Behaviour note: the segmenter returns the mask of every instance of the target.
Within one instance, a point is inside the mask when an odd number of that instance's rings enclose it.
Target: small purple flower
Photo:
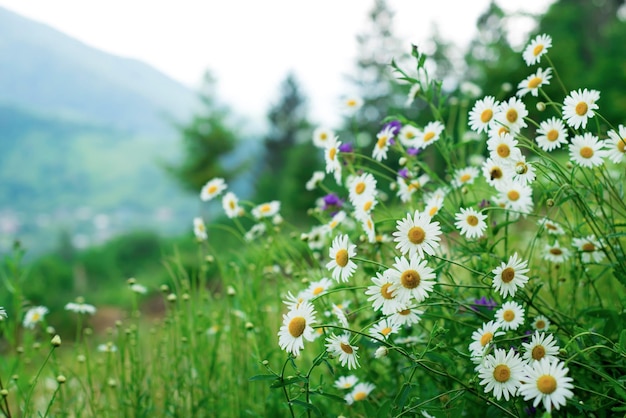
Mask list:
[[[492,299],[488,299],[484,296],[479,299],[476,299],[473,304],[475,307],[482,306],[488,309],[488,310],[492,310],[498,306],[498,304]]]
[[[343,153],[352,153],[354,150],[352,143],[348,142],[344,143],[342,143],[339,147],[339,151]]]
[[[411,156],[415,156],[420,154],[422,151],[422,149],[420,148],[414,148],[412,147],[407,149],[407,154]]]
[[[383,126],[383,131],[387,128],[391,128],[391,133],[395,136],[397,135],[402,127],[402,125],[400,121],[396,120],[391,120],[391,121],[387,123]]]
[[[344,201],[338,197],[335,193],[331,193],[323,197],[324,205],[322,209],[325,211],[330,209],[332,215],[337,213],[339,209],[343,206]]]
[[[479,204],[479,208],[482,209],[491,205],[490,201],[483,199]]]
[[[409,172],[407,168],[403,168],[399,170],[398,173],[399,176],[405,179],[407,179],[409,175]]]

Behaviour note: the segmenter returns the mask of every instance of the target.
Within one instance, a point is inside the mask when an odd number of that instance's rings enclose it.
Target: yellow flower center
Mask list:
[[[580,154],[583,158],[587,159],[592,158],[594,154],[594,150],[591,147],[585,146],[580,149]]]
[[[321,132],[319,139],[323,141],[325,141],[328,137],[327,133],[323,132],[322,134]]]
[[[510,130],[507,128],[509,127],[501,126],[498,131],[498,136],[501,136],[507,133],[510,133]]]
[[[465,183],[469,181],[472,177],[471,174],[467,173],[463,174],[459,179],[461,183]]]
[[[538,44],[533,50],[533,54],[535,57],[537,56],[543,51],[544,47],[542,44]]]
[[[501,278],[502,282],[507,283],[509,283],[514,279],[515,275],[515,271],[512,267],[508,267],[503,270],[501,274]]]
[[[542,78],[538,77],[535,77],[528,81],[528,88],[533,89],[537,88],[542,82],[543,81]]]
[[[485,123],[485,124],[489,122],[492,118],[493,117],[493,113],[492,109],[486,109],[481,113],[480,118],[481,122]]]
[[[575,113],[580,116],[584,116],[587,113],[588,109],[588,104],[583,101],[582,101],[578,103],[575,108]]]
[[[292,337],[297,338],[301,336],[304,332],[306,325],[306,319],[302,317],[298,316],[291,319],[288,326],[288,330]]]
[[[531,355],[534,360],[539,360],[543,358],[545,356],[546,352],[544,347],[540,345],[536,345],[532,350]]]
[[[235,207],[235,202],[232,200],[231,199],[228,203],[228,207],[229,206],[231,210],[234,210],[236,206]]]
[[[526,174],[528,170],[528,166],[523,162],[520,162],[516,163],[516,173],[519,174]]]
[[[487,332],[483,334],[480,340],[480,344],[484,347],[492,341],[493,337],[493,333],[489,332]]]
[[[439,210],[438,206],[434,206],[430,209],[429,214],[431,217],[435,215],[438,211]]]
[[[419,286],[421,280],[420,276],[418,272],[414,270],[407,270],[402,273],[400,279],[403,286],[408,289],[413,289]]]
[[[215,185],[210,185],[207,190],[208,194],[214,194],[218,189],[219,188]]]
[[[520,194],[519,192],[515,190],[512,190],[507,193],[508,198],[512,201],[516,201],[520,198]]]
[[[550,394],[554,392],[557,388],[557,384],[556,380],[553,376],[549,375],[543,375],[538,378],[536,382],[538,390],[544,394]]]
[[[393,285],[390,283],[385,283],[385,284],[381,286],[381,288],[380,292],[383,297],[384,298],[390,300],[394,298],[394,297],[391,291],[389,291],[389,288]]]
[[[506,158],[510,155],[511,151],[508,145],[506,144],[499,144],[496,149],[496,151],[499,157],[504,158]]]
[[[334,147],[329,150],[329,159],[332,161],[334,161],[337,151],[338,150]]]
[[[468,224],[471,226],[476,226],[479,222],[478,218],[477,217],[473,215],[469,215],[466,219],[467,224]]]
[[[508,322],[510,322],[514,320],[515,319],[515,315],[514,311],[509,309],[509,310],[504,311],[503,315],[503,319]]]
[[[32,322],[38,322],[40,320],[41,316],[39,313],[35,312],[34,314],[33,312],[32,319],[31,317]]]
[[[493,180],[499,179],[502,178],[503,174],[502,170],[498,167],[495,167],[491,169],[490,174],[490,179]]]
[[[341,249],[336,252],[335,260],[336,262],[339,267],[344,267],[348,264],[349,258],[348,251],[345,249]]]
[[[324,287],[320,286],[314,288],[312,292],[314,295],[318,295],[324,291]]]
[[[271,206],[268,204],[263,204],[259,209],[261,213],[267,213],[271,211]]]
[[[558,256],[563,254],[562,250],[559,248],[552,248],[548,251],[553,255],[554,255]]]
[[[590,242],[587,242],[582,245],[582,251],[585,252],[592,252],[596,250],[596,248],[594,244]]]
[[[367,201],[363,206],[363,210],[366,212],[368,212],[371,208],[373,204],[373,201]]]
[[[342,351],[348,354],[353,354],[353,348],[348,344],[344,344],[343,342],[339,344]]]
[[[412,131],[407,131],[405,134],[405,138],[409,140],[413,139],[414,137],[415,139],[415,133]]]
[[[501,365],[496,366],[493,373],[493,376],[495,380],[501,383],[503,383],[509,380],[510,376],[510,369],[507,365],[503,364],[499,364]]]
[[[540,330],[545,328],[546,326],[546,325],[545,321],[541,320],[538,320],[535,324],[536,329]]]
[[[364,400],[367,396],[368,395],[364,392],[357,392],[357,393],[353,395],[354,402],[355,401],[360,401]]]
[[[398,314],[401,315],[405,316],[410,314],[411,312],[411,310],[409,309],[406,309],[398,311]]]
[[[553,129],[549,131],[548,132],[546,135],[547,140],[551,142],[553,142],[557,140],[559,136],[559,132],[555,129]]]
[[[365,191],[366,187],[365,183],[363,182],[359,182],[355,187],[355,191],[357,194],[361,194]]]
[[[392,328],[391,327],[387,327],[385,328],[380,331],[382,335],[387,336],[392,330]]]
[[[377,147],[380,149],[384,148],[386,146],[388,139],[388,137],[386,136],[382,136],[382,137],[378,139],[377,143]]]
[[[616,145],[619,152],[624,153],[626,152],[626,138],[621,138],[617,143],[617,145]]]
[[[410,242],[414,244],[420,244],[424,241],[426,236],[425,232],[422,228],[418,226],[413,226],[415,227],[410,228],[407,235]]]
[[[354,99],[349,99],[348,101],[347,99],[346,105],[349,107],[355,107],[357,105],[357,101]]]
[[[424,135],[423,140],[425,142],[427,142],[431,140],[435,137],[435,133],[431,131],[429,131]]]
[[[509,109],[506,113],[506,118],[509,123],[513,123],[517,121],[518,117],[518,112],[514,109]]]

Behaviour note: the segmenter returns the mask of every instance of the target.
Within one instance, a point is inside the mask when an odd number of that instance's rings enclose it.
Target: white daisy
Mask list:
[[[36,324],[42,322],[45,316],[49,311],[45,306],[36,306],[38,307],[33,307],[28,310],[25,315],[23,322],[23,326],[26,328],[33,329]]]
[[[325,127],[319,127],[314,130],[313,135],[313,143],[316,147],[320,148],[324,148],[330,139],[336,137],[333,131]]]
[[[417,139],[418,148],[425,148],[440,139],[442,133],[444,129],[444,125],[438,121],[430,122],[426,125]]]
[[[543,218],[538,221],[538,225],[541,227],[545,228],[545,230],[549,233],[547,234],[558,235],[563,235],[565,232],[561,226],[557,223],[554,222],[547,218]]]
[[[414,126],[409,124],[403,125],[398,134],[398,139],[402,145],[408,148],[417,148],[418,144],[417,140],[421,133],[420,129]]]
[[[544,259],[556,263],[562,263],[570,258],[571,254],[570,250],[566,248],[560,246],[559,242],[555,241],[553,245],[547,244],[545,245],[542,257]]]
[[[539,62],[542,55],[544,55],[551,46],[552,44],[552,40],[550,36],[545,34],[541,34],[534,38],[527,46],[523,52],[522,56],[528,67]]]
[[[551,361],[558,358],[559,348],[552,334],[544,332],[535,331],[529,343],[522,343],[524,350],[523,359],[529,364],[536,361],[539,361],[545,358]]]
[[[503,330],[517,330],[519,326],[523,324],[524,320],[524,315],[525,313],[523,307],[516,302],[512,301],[502,303],[502,307],[496,311],[495,316],[495,320],[500,323]]]
[[[69,310],[69,311],[82,314],[89,314],[93,315],[96,311],[95,306],[85,303],[81,300],[77,300],[77,302],[70,302],[65,305],[65,310]]]
[[[511,135],[506,133],[504,134],[488,138],[487,145],[491,157],[494,161],[501,162],[510,158],[511,158],[517,154],[521,154],[521,152],[517,146],[519,142]]]
[[[362,98],[358,96],[347,96],[343,101],[342,106],[343,104],[343,109],[346,114],[350,116],[357,112],[363,105],[364,103]]]
[[[349,190],[349,198],[351,203],[356,207],[362,202],[370,199],[376,196],[377,192],[376,188],[377,182],[373,175],[369,173],[364,173],[350,178],[347,182],[347,186]]]
[[[518,88],[517,96],[522,97],[530,92],[533,96],[537,97],[538,95],[539,89],[541,86],[549,84],[549,80],[551,79],[551,68],[547,68],[545,71],[539,68],[536,73],[529,76],[525,79],[519,83]]]
[[[453,173],[452,186],[455,188],[460,188],[469,184],[473,184],[476,179],[480,173],[477,167],[469,166],[467,167],[458,169]]]
[[[339,211],[333,216],[327,225],[328,228],[331,232],[333,230],[343,222],[347,217],[346,213],[343,211]]]
[[[542,122],[537,130],[537,136],[535,139],[539,147],[543,150],[548,152],[561,147],[561,145],[568,143],[568,139],[567,130],[562,120],[555,117],[554,117]]]
[[[523,128],[527,126],[524,118],[529,114],[523,102],[516,97],[512,97],[506,102],[502,102],[495,116],[495,120],[497,124],[507,127],[511,134],[516,134]]]
[[[599,100],[600,92],[596,90],[579,89],[578,91],[573,91],[564,99],[563,112],[563,117],[568,125],[576,129],[582,126],[583,130],[586,127],[588,119],[594,116],[595,114],[594,110],[598,109],[598,105],[595,102]]]
[[[345,396],[344,398],[349,406],[350,405],[356,402],[365,400],[369,395],[375,388],[375,385],[368,383],[357,383],[351,393]]]
[[[367,236],[369,244],[376,242],[376,235],[375,224],[371,214],[366,215],[359,219],[361,222],[362,227]]]
[[[619,164],[623,160],[626,153],[626,127],[623,125],[619,125],[618,129],[619,133],[614,130],[610,130],[608,133],[609,139],[605,143],[607,150],[609,159],[616,164]]]
[[[228,192],[223,196],[222,201],[222,206],[227,217],[230,218],[234,218],[242,215],[243,209],[239,206],[237,197],[233,192]]]
[[[366,219],[370,215],[371,211],[375,208],[378,202],[374,196],[370,196],[358,203],[359,204],[355,207],[354,214],[355,219],[360,220]]]
[[[494,275],[492,286],[505,298],[509,295],[513,298],[518,289],[524,287],[529,279],[525,274],[530,270],[527,268],[528,262],[519,258],[517,253],[514,253],[514,255],[510,257],[507,263],[503,263],[492,271]]]
[[[382,274],[377,272],[375,277],[370,278],[374,284],[368,287],[365,293],[369,297],[367,302],[372,302],[372,306],[374,310],[381,310],[384,315],[389,315],[399,310],[403,306],[399,298],[396,297],[397,293],[392,287],[394,282],[386,272]]]
[[[305,296],[304,296],[307,300],[316,297],[320,296],[324,294],[332,287],[333,283],[334,282],[329,279],[325,277],[317,281],[311,282],[308,288],[304,292]]]
[[[393,131],[394,127],[388,126],[377,134],[377,139],[372,155],[373,158],[378,161],[381,161],[387,158],[387,152],[390,145],[390,141],[394,138]]]
[[[534,168],[532,164],[526,161],[526,157],[520,152],[519,153],[515,153],[508,159],[504,160],[504,164],[508,172],[512,173],[512,180],[520,182],[526,184],[531,184],[535,180],[536,176]]]
[[[444,197],[439,195],[432,195],[426,200],[425,205],[424,213],[428,214],[431,218],[435,216],[440,210],[443,206],[444,202]]]
[[[313,190],[323,181],[325,177],[325,173],[322,171],[314,171],[311,178],[306,182],[305,186],[306,190],[312,191]]]
[[[410,304],[411,300],[414,298],[416,302],[421,303],[428,297],[434,286],[436,276],[433,269],[428,266],[426,260],[419,258],[417,254],[412,254],[409,260],[404,257],[396,257],[393,267],[387,270],[386,274],[394,283],[391,289],[394,294],[402,304],[406,305]]]
[[[592,261],[598,263],[602,261],[605,257],[605,253],[603,252],[601,242],[592,235],[582,238],[573,238],[572,242],[572,246],[580,252],[582,261],[584,263],[591,263]]]
[[[603,144],[599,141],[597,137],[587,131],[584,135],[575,135],[572,141],[569,145],[569,149],[570,159],[577,164],[583,167],[591,168],[597,166],[601,166],[604,162],[603,158],[607,156],[607,151],[603,149]]]
[[[567,376],[569,369],[561,362],[557,359],[553,360],[544,359],[533,363],[525,367],[523,379],[524,383],[519,387],[519,394],[526,400],[534,399],[533,403],[533,407],[537,407],[541,402],[546,410],[550,413],[553,407],[558,410],[560,407],[566,404],[568,398],[574,397],[571,389],[574,388],[572,384],[573,379]]]
[[[302,235],[302,239],[306,240],[307,244],[311,250],[320,250],[324,248],[326,244],[326,238],[331,230],[327,225],[317,225],[312,227],[308,233]]]
[[[405,107],[409,107],[413,102],[417,96],[420,91],[421,86],[419,82],[416,83],[411,85],[411,87],[407,95],[407,99],[405,103]]]
[[[494,116],[500,104],[493,96],[487,96],[476,102],[469,114],[469,120],[470,128],[477,133],[484,132],[488,132],[488,130],[493,124],[494,120]]]
[[[264,203],[259,205],[252,209],[251,214],[257,219],[272,217],[276,215],[280,210],[281,203],[275,200],[273,201]]]
[[[343,328],[348,328],[348,322],[345,310],[347,310],[350,301],[338,304],[332,304],[331,310],[331,314],[337,317],[337,319]]]
[[[343,368],[347,363],[348,370],[358,368],[360,365],[358,359],[359,357],[357,353],[358,347],[354,345],[350,344],[350,335],[345,334],[338,336],[332,334],[326,338],[326,347],[329,354],[339,359],[339,360]]]
[[[386,340],[389,336],[389,335],[398,333],[400,329],[399,325],[390,319],[384,317],[383,319],[374,324],[370,329],[370,335],[377,338]]]
[[[543,315],[539,315],[534,318],[534,319],[531,325],[535,330],[540,331],[547,331],[550,325],[550,322],[548,318]]]
[[[490,321],[487,323],[483,323],[481,328],[473,332],[472,337],[472,342],[469,346],[469,349],[473,358],[482,358],[486,353],[494,338],[501,335],[505,335],[503,331],[499,331],[500,325],[498,322]]]
[[[358,378],[357,377],[353,375],[348,375],[350,376],[342,376],[337,379],[334,383],[334,386],[339,389],[350,389],[355,386],[358,382]]]
[[[524,376],[524,364],[518,354],[512,348],[507,352],[503,349],[495,349],[494,354],[488,354],[485,358],[484,362],[478,367],[479,376],[481,385],[485,386],[484,391],[486,393],[492,392],[496,399],[499,400],[503,397],[508,401],[510,397],[514,397],[521,384],[521,380]]]
[[[422,187],[430,181],[430,176],[423,174],[417,178],[409,179],[405,179],[402,177],[397,177],[398,190],[397,195],[400,197],[401,201],[405,203],[411,200],[412,195],[417,191],[422,189]]]
[[[397,324],[401,326],[410,326],[416,324],[421,320],[421,315],[425,312],[418,309],[414,306],[410,306],[405,308],[401,309],[389,316],[389,319],[393,321]]]
[[[460,213],[455,214],[455,227],[460,230],[462,235],[469,239],[482,237],[488,225],[484,221],[488,217],[472,208],[460,208]]]
[[[258,223],[254,225],[245,233],[244,238],[246,241],[250,242],[266,233],[267,227],[265,223]]]
[[[441,230],[439,226],[439,222],[431,222],[431,217],[426,213],[420,213],[417,209],[412,217],[409,212],[403,220],[397,221],[396,230],[391,234],[395,237],[394,241],[398,243],[396,247],[404,255],[412,256],[416,254],[424,258],[424,254],[433,255],[439,245]]]
[[[227,188],[227,186],[223,178],[214,178],[208,182],[203,186],[201,190],[200,195],[201,200],[205,201],[209,201],[218,195]]]
[[[340,152],[339,148],[341,143],[336,136],[328,141],[324,149],[324,153],[326,165],[325,169],[326,173],[333,173],[337,184],[341,184],[341,164],[339,160],[338,156]]]
[[[482,165],[482,172],[484,176],[487,183],[493,187],[497,187],[498,184],[507,179],[512,178],[512,174],[509,170],[509,166],[506,164],[502,164],[500,159],[497,161],[492,158],[488,158]]]
[[[298,305],[291,308],[288,313],[283,315],[283,324],[278,332],[279,340],[279,346],[287,352],[295,356],[299,355],[300,350],[304,348],[304,340],[311,341],[315,339],[315,332],[311,325],[316,322],[315,315],[315,311],[313,306],[309,301],[304,301]]]
[[[207,234],[205,225],[203,219],[200,217],[195,217],[193,220],[193,229],[195,236],[198,241],[203,241],[207,240]]]
[[[352,276],[357,266],[351,259],[352,257],[356,256],[356,245],[350,243],[348,235],[338,235],[333,241],[329,253],[331,261],[326,264],[326,268],[332,271],[333,280],[345,282]]]
[[[515,180],[508,180],[498,184],[496,189],[499,193],[498,200],[503,203],[505,208],[519,214],[527,214],[533,211],[532,187],[528,185]]]

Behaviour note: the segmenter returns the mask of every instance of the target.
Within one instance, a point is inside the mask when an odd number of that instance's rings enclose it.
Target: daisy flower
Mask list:
[[[472,208],[460,208],[460,213],[455,214],[455,227],[460,230],[462,235],[469,239],[482,237],[488,225],[484,221],[488,217]]]
[[[505,298],[509,295],[513,298],[518,289],[523,287],[528,282],[529,278],[525,274],[530,270],[527,268],[528,262],[519,258],[517,252],[514,255],[510,257],[507,263],[503,263],[492,271],[494,277],[492,286]]]
[[[478,368],[479,376],[481,385],[485,386],[484,391],[486,393],[493,392],[493,394],[498,401],[503,397],[508,401],[510,397],[515,396],[517,391],[521,384],[521,380],[524,376],[524,364],[518,354],[512,348],[507,352],[503,349],[495,349],[494,354],[488,354],[483,362]]]
[[[524,320],[524,311],[523,307],[516,302],[512,301],[503,303],[500,309],[495,313],[495,317],[496,321],[500,323],[503,330],[517,330],[518,327],[523,324]]]
[[[209,201],[218,195],[227,188],[227,186],[223,178],[214,178],[208,182],[203,186],[201,190],[200,195],[201,200],[205,201]]]
[[[496,189],[499,193],[499,201],[503,203],[505,208],[514,212],[523,214],[527,214],[531,212],[533,208],[532,189],[529,185],[513,180],[508,180],[498,184]]]
[[[550,322],[548,318],[543,315],[540,315],[536,316],[531,325],[533,329],[537,330],[538,331],[545,331],[549,328],[550,324]]]
[[[395,237],[394,241],[398,243],[396,247],[404,255],[412,256],[416,254],[424,258],[424,254],[433,255],[436,249],[439,245],[441,230],[439,226],[439,222],[431,222],[431,217],[425,212],[420,213],[417,209],[412,217],[410,213],[401,220],[397,221],[396,230],[391,234]]]
[[[537,136],[535,139],[539,147],[543,150],[548,152],[561,147],[561,145],[568,143],[568,139],[567,130],[562,120],[555,117],[554,117],[542,122],[537,130]]]
[[[460,188],[466,185],[473,184],[475,180],[480,174],[478,168],[471,166],[455,170],[452,181],[452,186],[455,188]]]
[[[326,268],[332,271],[333,280],[345,282],[352,276],[357,266],[351,259],[352,257],[356,256],[356,245],[350,243],[348,235],[339,235],[333,240],[332,245],[329,251],[329,255],[332,260],[326,264]]]
[[[572,255],[569,249],[560,246],[559,242],[555,241],[553,245],[547,244],[544,247],[544,252],[542,256],[543,259],[549,261],[556,263],[561,263],[567,260]]]
[[[537,97],[538,95],[539,89],[541,86],[549,84],[549,80],[552,78],[551,72],[551,68],[547,68],[545,71],[539,68],[536,73],[529,76],[525,79],[519,83],[518,88],[517,96],[522,97],[530,92],[533,96]]]
[[[258,223],[254,225],[245,233],[244,238],[246,241],[250,242],[266,233],[267,227],[265,223]]]
[[[502,102],[494,118],[496,123],[507,127],[512,134],[516,134],[523,128],[527,126],[524,118],[529,114],[523,102],[517,98],[512,97],[506,102]]]
[[[444,127],[442,123],[438,121],[434,121],[427,124],[417,139],[417,143],[419,148],[425,148],[431,144],[439,140],[444,129]]]
[[[357,383],[351,393],[345,396],[344,400],[345,399],[348,405],[352,405],[354,402],[361,401],[365,400],[369,395],[375,388],[375,385],[368,383]]]
[[[339,323],[345,328],[349,327],[348,326],[348,322],[345,310],[346,310],[349,305],[349,301],[344,303],[338,304],[332,304],[331,311],[330,313],[336,316]]]
[[[274,200],[274,201],[263,203],[252,209],[251,214],[257,219],[272,217],[276,215],[279,212],[281,204],[279,201]]]
[[[0,307],[0,322],[1,322],[8,318],[8,314],[7,314],[5,309],[4,307]]]
[[[420,129],[414,126],[409,124],[405,124],[400,130],[398,134],[398,139],[402,145],[408,148],[417,148],[418,144],[417,140],[421,133]]]
[[[392,126],[387,126],[377,134],[377,140],[373,152],[372,157],[378,161],[381,161],[387,158],[387,152],[390,146],[390,142],[394,137],[393,133],[394,127]]]
[[[470,343],[469,347],[472,357],[477,358],[481,358],[484,356],[493,340],[496,336],[504,335],[504,331],[499,331],[500,325],[498,322],[490,321],[487,323],[483,323],[481,328],[473,332],[472,337],[472,343]]]
[[[397,195],[400,197],[401,201],[405,203],[411,200],[412,195],[417,191],[422,189],[423,186],[430,181],[430,176],[424,174],[419,177],[414,179],[407,180],[401,177],[397,177],[398,190]]]
[[[239,205],[237,196],[231,192],[227,192],[222,199],[222,206],[227,217],[230,218],[234,218],[242,215],[243,209]]]
[[[353,375],[348,375],[350,376],[342,376],[337,379],[334,383],[334,386],[339,389],[350,389],[354,387],[358,382],[358,378],[357,377]]]
[[[417,254],[412,254],[409,261],[404,257],[396,257],[393,267],[385,271],[394,284],[390,289],[402,304],[409,304],[413,297],[419,303],[424,301],[429,295],[436,283],[432,280],[436,277],[433,269],[427,266],[427,261],[419,258]]]
[[[77,313],[84,314],[89,314],[93,315],[96,311],[95,306],[88,304],[84,303],[83,298],[78,298],[76,302],[70,302],[65,305],[65,310]]]
[[[575,238],[572,240],[572,244],[581,254],[581,258],[583,263],[589,263],[593,261],[597,263],[601,262],[605,257],[600,241],[596,239],[592,234],[584,238]]]
[[[619,133],[614,130],[610,130],[608,133],[609,139],[605,143],[607,150],[609,159],[616,164],[619,164],[624,158],[626,151],[626,127],[620,124],[618,128]]]
[[[306,182],[305,186],[306,190],[311,191],[315,189],[324,179],[326,174],[322,171],[314,171],[311,178]]]
[[[530,42],[523,52],[522,56],[528,67],[539,62],[542,55],[548,52],[547,51],[552,45],[552,40],[550,36],[545,34],[541,34],[536,37]]]
[[[482,172],[484,176],[486,181],[490,186],[495,187],[501,182],[512,177],[512,173],[508,172],[508,165],[497,162],[492,158],[488,158],[482,165]]]
[[[207,238],[207,234],[205,225],[203,219],[199,217],[195,217],[193,220],[193,228],[195,236],[198,241],[205,241]]]
[[[376,188],[377,182],[373,175],[369,173],[364,173],[355,177],[352,177],[346,182],[349,190],[349,197],[350,201],[355,207],[365,200],[370,200],[371,198],[376,196],[377,192]]]
[[[419,83],[416,83],[412,85],[407,95],[407,99],[405,103],[405,107],[409,107],[413,102],[415,99],[421,88]]]
[[[358,368],[360,365],[358,359],[359,357],[357,353],[358,347],[350,344],[350,338],[348,334],[337,336],[334,333],[326,338],[326,349],[329,354],[339,359],[342,367],[347,366],[349,370]]]
[[[549,233],[547,234],[558,235],[563,235],[565,232],[561,226],[557,223],[554,222],[547,218],[543,218],[538,221],[538,225],[541,227],[545,228],[545,230]]]
[[[382,311],[383,315],[389,315],[399,310],[403,306],[398,298],[396,297],[397,293],[393,288],[394,281],[389,276],[386,272],[382,274],[377,272],[375,277],[370,278],[374,284],[368,287],[365,293],[369,297],[367,302],[372,302],[372,306],[375,311],[380,310]]]
[[[559,352],[559,348],[552,334],[543,332],[535,331],[529,343],[522,343],[524,350],[523,358],[529,365],[536,361],[539,361],[545,358],[551,361],[556,359]]]
[[[487,142],[487,146],[490,153],[490,158],[496,161],[500,161],[506,160],[512,157],[516,154],[521,152],[517,146],[519,142],[511,135],[505,132],[505,134],[492,137],[489,138]]]
[[[400,329],[400,326],[389,318],[384,318],[373,325],[370,329],[370,333],[373,337],[377,337],[377,338],[386,340],[389,335],[398,333]]]
[[[361,222],[362,227],[367,236],[368,240],[369,243],[373,243],[376,242],[376,237],[375,224],[371,215],[372,214],[368,214],[362,218],[359,219]]]
[[[564,99],[563,112],[563,117],[568,125],[577,130],[579,127],[586,128],[587,120],[595,115],[594,110],[599,108],[595,101],[598,101],[600,96],[600,92],[596,90],[579,89],[578,91],[573,91]]]
[[[514,153],[508,160],[504,160],[504,164],[507,168],[507,171],[512,173],[512,180],[520,182],[526,184],[531,184],[535,180],[536,176],[534,168],[532,164],[526,161],[526,157],[520,152],[518,153]]]
[[[352,115],[358,111],[363,105],[363,100],[361,97],[355,96],[350,96],[345,98],[343,102],[343,108],[347,115]]]
[[[493,124],[494,120],[494,116],[500,104],[493,96],[487,96],[476,102],[469,114],[469,124],[471,129],[477,133],[484,132],[486,133]]]
[[[341,140],[340,142],[336,136],[327,142],[324,149],[324,153],[326,165],[325,169],[326,173],[333,173],[337,184],[341,184],[341,165],[339,161],[338,155],[340,152],[339,148],[341,145]]]
[[[331,231],[333,230],[345,220],[347,216],[345,212],[344,211],[340,211],[335,214],[331,219],[327,226]]]
[[[433,195],[426,200],[425,205],[424,213],[428,214],[431,218],[435,216],[443,206],[444,201],[444,197],[439,195]]]
[[[355,207],[354,216],[357,220],[365,219],[369,216],[371,212],[376,206],[378,202],[374,196],[370,196],[362,201]]]
[[[569,369],[561,362],[557,359],[553,360],[544,359],[533,363],[525,367],[523,379],[524,383],[519,387],[519,394],[523,397],[525,401],[533,399],[533,407],[537,407],[541,402],[548,413],[554,408],[558,410],[561,406],[565,405],[568,398],[573,398],[573,387],[572,383],[573,379],[567,376]]]
[[[38,307],[33,307],[29,309],[26,313],[23,321],[23,325],[25,328],[34,329],[36,324],[43,321],[44,317],[49,311],[45,306],[36,306]]]
[[[421,319],[421,315],[425,312],[418,309],[414,306],[410,306],[403,309],[401,309],[389,316],[389,319],[401,326],[410,326],[418,323]]]
[[[313,143],[316,147],[320,148],[324,148],[330,139],[336,137],[333,131],[325,127],[319,127],[314,130],[313,135]]]
[[[311,282],[308,288],[304,292],[306,299],[309,299],[320,296],[324,294],[332,287],[333,283],[330,279],[325,277],[318,281]]]
[[[599,141],[597,137],[588,132],[583,135],[576,135],[574,137],[569,145],[569,152],[571,160],[580,166],[590,168],[602,165],[604,162],[603,158],[607,156],[607,151],[603,149],[603,144]]]
[[[315,332],[312,326],[316,321],[314,307],[309,301],[304,301],[298,305],[291,308],[288,313],[283,315],[283,324],[278,332],[280,348],[295,356],[299,355],[300,350],[304,348],[304,340],[311,341],[315,339]]]

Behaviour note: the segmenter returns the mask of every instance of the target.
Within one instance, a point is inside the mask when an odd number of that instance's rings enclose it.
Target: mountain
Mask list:
[[[183,193],[159,165],[160,161],[173,162],[179,154],[179,135],[172,122],[184,123],[190,120],[196,101],[196,93],[146,64],[99,51],[49,27],[0,8],[0,159],[0,253],[9,250],[13,239],[20,239],[32,254],[53,248],[61,235],[70,237],[76,246],[90,245],[135,228],[149,228],[162,233],[191,232],[191,218],[199,213],[198,197]]]

